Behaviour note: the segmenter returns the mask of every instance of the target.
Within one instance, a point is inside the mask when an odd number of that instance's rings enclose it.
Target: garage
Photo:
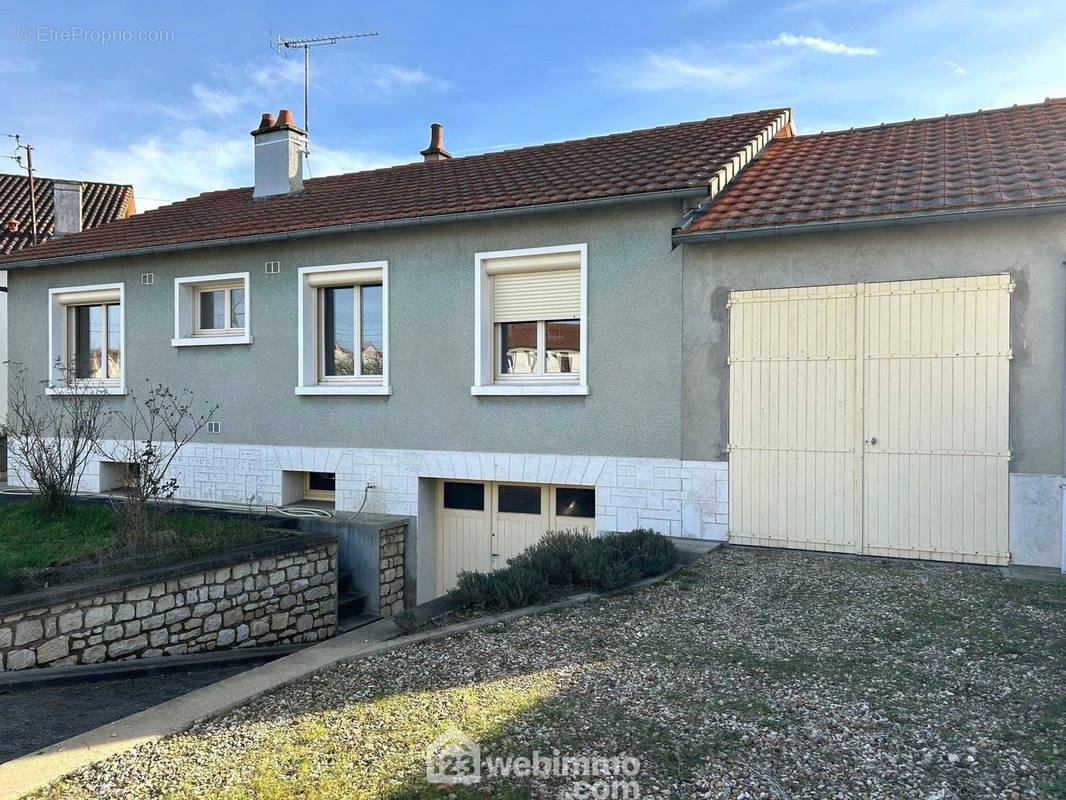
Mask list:
[[[1009,275],[742,291],[729,294],[729,537],[734,543],[988,564],[1009,563],[1008,524],[1010,301],[1013,284]]]
[[[462,571],[487,571],[505,566],[508,560],[538,541],[549,530],[575,529],[595,534],[595,490],[591,487],[451,480],[439,480],[437,491],[438,536],[437,541],[437,590],[441,595],[454,587],[457,575]]]

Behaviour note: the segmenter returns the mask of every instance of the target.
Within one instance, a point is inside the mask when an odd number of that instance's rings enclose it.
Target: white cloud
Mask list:
[[[409,68],[390,65],[373,65],[368,69],[364,81],[383,92],[389,92],[395,89],[430,83],[431,79],[419,68]]]
[[[950,68],[956,75],[965,76],[969,73],[966,69],[956,62],[951,60],[945,60],[944,64]]]
[[[818,52],[835,55],[856,56],[874,56],[879,52],[876,48],[870,47],[849,45],[841,42],[834,41],[819,37],[797,35],[784,32],[774,39],[764,43],[768,46],[802,47]]]
[[[697,53],[688,55],[649,53],[643,60],[613,68],[608,76],[612,83],[621,87],[644,91],[653,91],[673,89],[734,87],[747,84],[751,81],[751,73],[746,70],[718,64]]]
[[[0,60],[0,74],[8,74],[27,73],[36,71],[38,67],[36,62],[26,59],[9,59],[7,60]]]

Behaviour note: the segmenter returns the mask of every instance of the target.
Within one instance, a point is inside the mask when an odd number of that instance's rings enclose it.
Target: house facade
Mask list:
[[[133,186],[107,183],[66,181],[41,177],[35,178],[32,204],[29,178],[23,175],[0,174],[0,255],[5,256],[21,252],[37,243],[127,217],[136,212]],[[7,272],[0,269],[0,420],[5,419],[7,406],[7,368],[3,364],[8,360],[7,337]],[[34,226],[34,213],[36,217],[36,230]]]
[[[845,463],[821,507],[783,504],[792,495],[815,496],[811,487],[771,482],[737,453],[787,450],[774,469],[809,472],[794,453],[862,450],[856,443],[785,446],[774,438],[752,445],[733,436],[731,416],[755,427],[820,430],[818,419],[856,413],[851,396],[824,403],[785,425],[754,412],[775,406],[755,381],[730,371],[746,360],[731,350],[730,316],[744,291],[1010,274],[1011,343],[1035,361],[1027,370],[1011,362],[1009,487],[1009,544],[968,552],[907,546],[884,554],[989,562],[1046,563],[1057,542],[1061,558],[1061,491],[1063,410],[1061,281],[1054,293],[1052,258],[1066,253],[1058,216],[977,225],[886,231],[764,237],[720,241],[709,220],[747,175],[792,138],[790,111],[775,110],[457,160],[447,157],[437,128],[423,163],[304,182],[299,167],[303,136],[285,112],[254,130],[256,172],[253,189],[218,192],[45,245],[11,265],[13,357],[50,379],[55,400],[87,383],[120,405],[148,381],[192,389],[199,399],[220,404],[219,424],[183,451],[175,465],[181,498],[236,504],[331,503],[337,511],[403,514],[415,518],[418,600],[445,592],[460,569],[492,569],[551,529],[585,528],[599,532],[647,527],[677,536],[863,552],[862,523],[830,542],[825,535],[791,539],[748,522],[781,505],[802,529],[867,514],[842,485],[861,486],[863,471]],[[86,492],[114,488],[116,465],[93,463],[82,482]],[[985,486],[960,489],[960,508],[976,509]],[[847,347],[819,358],[827,364],[863,357]],[[79,381],[67,386],[56,363],[71,363]],[[831,476],[820,464],[810,474]]]

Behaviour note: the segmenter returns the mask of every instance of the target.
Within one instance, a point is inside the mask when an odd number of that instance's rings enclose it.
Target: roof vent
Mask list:
[[[439,161],[451,159],[451,155],[443,149],[443,125],[434,122],[431,126],[431,137],[430,144],[428,148],[419,153],[423,156],[425,162]]]
[[[254,139],[254,184],[253,197],[257,198],[295,193],[303,190],[302,163],[307,141],[306,133],[295,125],[291,111],[282,108],[276,119],[269,113],[262,114],[258,128],[250,133]]]

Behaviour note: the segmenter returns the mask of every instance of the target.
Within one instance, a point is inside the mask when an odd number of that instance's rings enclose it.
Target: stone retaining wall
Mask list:
[[[404,611],[405,579],[405,544],[408,526],[405,524],[394,527],[384,528],[380,531],[380,568],[379,591],[379,612],[381,616],[390,616]]]
[[[136,573],[125,586],[117,575],[107,591],[100,591],[99,581],[81,596],[70,597],[77,587],[58,587],[31,595],[63,594],[64,600],[16,610],[5,610],[20,598],[4,598],[0,605],[0,670],[16,670],[201,652],[227,648],[317,641],[334,635],[336,623],[337,542],[319,536],[305,542],[299,536],[267,555],[250,556],[242,551],[241,560],[222,565],[200,562],[197,570],[145,582],[145,573]]]

